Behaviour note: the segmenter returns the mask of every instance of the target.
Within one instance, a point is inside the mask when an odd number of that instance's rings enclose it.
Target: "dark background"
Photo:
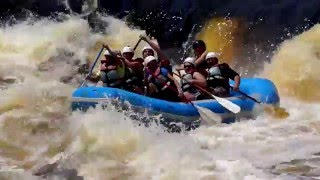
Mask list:
[[[105,10],[110,14],[120,18],[129,15],[129,19],[134,25],[139,26],[163,41],[171,42],[173,41],[180,42],[186,39],[188,33],[191,29],[193,24],[198,23],[202,23],[208,18],[215,16],[243,17],[252,27],[264,27],[271,34],[281,34],[284,28],[291,29],[298,29],[305,26],[311,26],[320,21],[320,0],[248,0],[244,1],[234,0],[146,0],[118,0],[116,1],[100,0],[100,4],[101,10]],[[2,0],[0,10],[2,16],[11,15],[24,10],[21,9],[28,9],[42,16],[48,16],[58,12],[69,12],[62,1],[56,0]],[[69,5],[74,12],[81,13],[81,7],[84,0],[68,0]]]

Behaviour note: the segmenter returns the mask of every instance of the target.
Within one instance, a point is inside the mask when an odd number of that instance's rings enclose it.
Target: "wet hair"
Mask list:
[[[196,40],[193,44],[192,46],[193,48],[194,49],[198,47],[204,47],[202,48],[206,49],[206,43],[205,45],[204,41],[200,40]]]

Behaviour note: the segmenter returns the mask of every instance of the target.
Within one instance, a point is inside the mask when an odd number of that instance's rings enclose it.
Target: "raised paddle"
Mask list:
[[[289,114],[284,108],[272,105],[265,104],[258,100],[239,90],[238,92],[244,96],[248,98],[262,106],[263,106],[263,108],[266,112],[271,113],[271,114],[276,116],[278,118],[285,118],[289,116]],[[232,86],[229,87],[233,88]]]
[[[214,95],[208,91],[198,85],[194,84],[190,84],[192,85],[199,89],[200,90],[206,93],[216,100],[217,100],[218,103],[230,111],[236,114],[237,112],[238,114],[241,110],[240,106],[239,106],[228,100],[227,99],[218,97]],[[173,72],[174,74],[183,79],[185,79],[182,76],[174,72]]]
[[[142,39],[140,37],[138,41],[136,44],[133,49],[134,52],[140,43]]]
[[[90,70],[85,79],[81,85],[80,87],[82,87],[86,82],[88,77],[90,77],[95,66],[101,54],[104,49],[104,47],[102,47],[96,58],[96,59],[90,69]]]

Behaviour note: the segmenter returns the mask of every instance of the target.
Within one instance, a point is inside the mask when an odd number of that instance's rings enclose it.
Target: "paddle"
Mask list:
[[[203,119],[209,125],[218,124],[216,123],[221,123],[222,119],[220,115],[217,114],[206,108],[195,105],[192,101],[187,101],[187,103],[189,103],[197,110],[200,115],[201,119]],[[158,79],[164,85],[165,85],[172,90],[176,92],[179,92],[175,88],[169,85],[169,87],[164,81],[164,80],[157,77],[152,74],[153,77]]]
[[[190,103],[193,107],[197,109],[202,119],[207,122],[208,125],[212,125],[214,124],[221,123],[222,119],[219,115],[206,108],[195,105],[192,101],[187,102]],[[181,71],[178,71],[179,75],[181,75],[180,72]],[[210,120],[212,121],[209,121]],[[213,122],[215,123],[212,123]]]
[[[210,110],[206,108],[195,105],[192,101],[188,101],[188,103],[190,103],[193,107],[197,109],[198,113],[199,113],[201,118],[206,122],[206,124],[210,125],[214,125],[222,122],[222,120],[221,116],[216,113],[215,113]]]
[[[134,52],[140,43],[142,39],[140,37],[138,41],[136,44],[133,49]]]
[[[254,98],[239,90],[238,92],[248,98],[259,104],[261,104],[263,103]],[[234,88],[232,86],[229,87]]]
[[[102,47],[96,58],[96,59],[90,69],[90,70],[85,79],[81,85],[80,87],[82,87],[86,82],[88,77],[89,78],[90,77],[95,66],[101,54],[104,49],[104,47]]]
[[[260,105],[262,105],[264,109],[267,113],[271,113],[272,115],[276,115],[276,117],[281,118],[285,118],[289,116],[289,114],[284,108],[272,105],[265,104],[252,97],[245,93],[239,90],[238,92],[248,98],[252,100]],[[229,87],[233,88],[232,86]]]
[[[216,100],[217,100],[218,103],[230,111],[236,114],[237,113],[239,113],[241,109],[240,106],[239,106],[228,100],[223,98],[218,97],[214,95],[198,85],[194,84],[190,84],[192,85],[199,89],[200,90],[206,93]],[[173,72],[174,74],[183,79],[185,79],[182,76],[174,72]]]

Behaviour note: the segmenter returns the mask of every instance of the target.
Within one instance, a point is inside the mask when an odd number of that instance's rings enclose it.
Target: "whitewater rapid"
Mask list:
[[[259,179],[297,179],[302,176],[315,177],[320,174],[319,164],[320,140],[320,107],[318,103],[319,77],[317,69],[320,61],[320,57],[312,54],[320,51],[320,29],[319,25],[301,35],[288,40],[280,47],[264,70],[255,76],[268,77],[275,82],[281,94],[281,106],[286,108],[290,115],[287,119],[276,119],[264,113],[255,120],[245,120],[229,125],[222,124],[212,127],[203,126],[194,131],[177,134],[166,133],[163,128],[155,125],[146,129],[111,107],[106,110],[96,109],[86,113],[78,112],[70,112],[70,98],[72,92],[84,78],[78,72],[78,65],[84,63],[93,61],[103,42],[107,42],[112,48],[119,49],[128,44],[133,46],[142,30],[130,28],[122,21],[107,16],[101,18],[109,24],[106,28],[108,35],[96,34],[92,33],[86,21],[77,17],[66,17],[66,21],[58,22],[44,18],[36,20],[32,19],[0,29],[0,83],[3,87],[0,93],[0,179],[41,179],[32,175],[32,171],[43,164],[54,162],[62,154],[62,158],[56,171],[49,174],[48,179],[65,179],[78,176],[87,179],[219,179],[229,180],[244,179],[248,180]],[[304,89],[313,88],[318,91],[309,91],[304,96],[315,101],[306,101],[302,98],[299,83],[307,81]],[[67,76],[75,77],[66,83],[62,83],[60,79]],[[143,44],[138,47],[137,56],[140,54]]]

